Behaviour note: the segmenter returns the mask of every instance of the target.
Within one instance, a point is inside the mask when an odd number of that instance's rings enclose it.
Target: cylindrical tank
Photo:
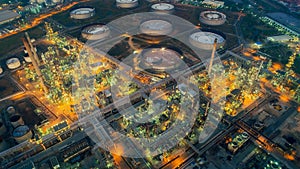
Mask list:
[[[27,140],[30,140],[31,139],[33,134],[32,135],[32,131],[29,128],[29,127],[25,125],[21,125],[14,129],[12,135],[15,140],[17,143],[21,143]]]
[[[0,65],[0,74],[2,74],[3,73],[3,69]]]
[[[75,9],[70,12],[70,17],[74,19],[86,19],[91,17],[95,15],[95,8],[92,8],[86,7],[84,8],[79,8]]]
[[[234,141],[232,143],[231,141],[228,145],[228,149],[233,152],[237,151],[238,147],[238,143]]]
[[[261,121],[256,122],[254,124],[254,128],[257,130],[259,130],[263,128],[264,127],[264,123]]]
[[[6,64],[9,69],[15,69],[21,66],[21,63],[19,59],[17,58],[11,58],[7,60],[6,63]]]
[[[138,0],[116,0],[116,6],[120,8],[133,8],[138,6]]]
[[[0,137],[4,135],[5,134],[7,130],[5,126],[1,120],[0,123]]]
[[[22,57],[24,58],[25,62],[29,63],[33,62],[32,61],[28,54],[26,54]]]
[[[169,14],[173,13],[175,9],[174,5],[166,3],[156,3],[158,4],[154,4],[151,6],[151,10],[154,12],[165,13]]]
[[[238,143],[242,143],[243,141],[244,140],[240,137],[237,137],[236,139]]]
[[[171,23],[167,21],[163,20],[150,20],[143,22],[140,26],[140,31],[142,34],[146,34],[152,36],[159,36],[166,35],[170,34],[173,30],[173,27]]]
[[[243,132],[241,135],[243,139],[248,139],[249,138],[249,134],[247,132]]]
[[[279,164],[278,162],[274,161],[270,161],[270,164],[269,165],[271,169],[281,169],[282,168]]]
[[[107,38],[110,34],[110,29],[106,25],[100,24],[95,24],[91,25],[84,27],[81,33],[83,38],[90,40],[99,40]]]
[[[217,39],[217,49],[225,44],[225,38],[218,34],[217,33],[209,32],[205,31],[207,32],[196,32],[190,35],[189,40],[190,43],[194,46],[201,49],[208,50],[213,50],[214,40]]]
[[[56,4],[61,3],[61,0],[52,0],[52,2]]]
[[[24,122],[21,116],[17,114],[15,115],[14,115],[10,117],[10,121],[13,127],[15,128],[19,126],[24,125]]]
[[[179,67],[181,63],[181,57],[179,53],[171,49],[165,48],[149,48],[145,49],[144,49],[141,54],[141,61],[140,65],[143,69],[148,70],[152,70],[156,72],[162,72],[166,71]]]
[[[16,112],[15,108],[13,106],[9,106],[9,108],[8,106],[6,110],[9,116],[15,114]]]
[[[214,11],[203,11],[205,12],[201,12],[199,18],[200,22],[201,22],[207,25],[216,26],[224,24],[226,20],[226,15],[220,12]]]

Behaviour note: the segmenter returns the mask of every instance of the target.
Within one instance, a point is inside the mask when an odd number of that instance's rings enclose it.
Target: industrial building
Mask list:
[[[21,15],[11,10],[0,10],[0,17],[1,15],[0,20],[0,25],[11,21],[21,17]]]

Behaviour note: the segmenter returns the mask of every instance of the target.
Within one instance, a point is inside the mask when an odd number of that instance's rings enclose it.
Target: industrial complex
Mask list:
[[[145,0],[90,0],[60,1],[31,0],[30,2],[13,2],[1,3],[0,18],[0,117],[0,168],[23,169],[95,168],[106,169],[220,169],[300,169],[300,48],[298,24],[298,14],[292,11],[281,12],[289,5],[281,6],[280,2],[268,0],[235,1]]]

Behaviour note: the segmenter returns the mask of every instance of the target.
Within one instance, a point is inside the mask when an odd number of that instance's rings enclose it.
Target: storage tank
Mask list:
[[[173,13],[175,9],[174,5],[166,3],[156,3],[158,4],[154,4],[151,6],[151,10],[154,12],[164,13],[171,14]]]
[[[138,6],[138,0],[116,0],[116,6],[120,8],[133,8]]]
[[[205,12],[201,12],[199,18],[200,22],[201,22],[207,25],[216,26],[224,24],[226,20],[226,15],[220,12],[216,11],[203,11]]]
[[[231,141],[228,145],[228,149],[233,152],[237,151],[239,146],[238,147],[238,143],[234,141],[232,143]]]
[[[108,26],[101,24],[92,24],[94,25],[89,25],[83,28],[82,32],[81,33],[83,38],[90,40],[99,40],[107,38],[110,34],[110,30]]]
[[[3,69],[0,65],[0,76],[3,72]]]
[[[7,67],[12,70],[13,69],[15,69],[21,66],[21,63],[19,59],[17,58],[11,58],[7,60],[6,63]]]
[[[247,132],[243,132],[241,135],[243,139],[248,139],[249,138],[249,134]]]
[[[24,58],[25,62],[29,63],[33,62],[32,61],[28,54],[26,54],[22,57]]]
[[[181,61],[181,55],[177,52],[171,49],[165,48],[161,47],[163,48],[147,48],[143,50],[141,54],[141,58],[140,67],[146,70],[152,70],[156,72],[162,72],[176,68],[178,68],[182,62]]]
[[[170,34],[173,30],[173,27],[171,23],[167,21],[163,20],[150,20],[143,22],[140,26],[140,31],[142,34],[146,34],[152,36],[157,36],[166,35]]]
[[[260,130],[264,127],[264,123],[262,121],[258,121],[254,123],[254,127],[256,130]]]
[[[70,17],[74,19],[87,19],[95,15],[95,8],[85,7],[83,8],[79,8],[75,9],[70,12]]]
[[[13,127],[15,128],[21,125],[24,125],[24,122],[21,116],[17,114],[15,115],[14,115],[10,117],[10,121]]]
[[[17,143],[21,143],[27,140],[30,140],[31,139],[33,134],[32,135],[32,131],[29,128],[29,127],[25,125],[21,125],[14,129],[12,135],[15,140]]]
[[[217,49],[225,44],[225,38],[220,35],[216,33],[205,31],[207,32],[196,32],[190,35],[189,40],[190,43],[194,46],[201,49],[208,50],[213,50],[214,40],[217,39]]]
[[[10,116],[16,113],[16,111],[14,107],[13,106],[9,106],[9,108],[8,106],[6,110],[8,114]]]
[[[57,4],[62,3],[61,0],[52,0],[53,3]]]

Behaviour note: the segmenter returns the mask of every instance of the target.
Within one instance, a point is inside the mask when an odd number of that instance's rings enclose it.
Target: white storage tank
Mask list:
[[[108,26],[101,24],[95,24],[91,25],[84,27],[81,33],[83,38],[90,40],[99,40],[107,38],[110,34],[110,30]]]
[[[140,31],[142,34],[146,34],[152,36],[157,36],[166,35],[170,34],[173,30],[173,27],[171,23],[167,21],[163,20],[150,20],[143,22],[140,26]]]
[[[21,63],[19,59],[17,58],[11,58],[7,60],[6,63],[7,67],[12,70],[13,69],[15,69],[21,66]]]
[[[79,8],[75,9],[70,12],[70,17],[74,19],[79,19],[79,20],[83,19],[87,19],[95,15],[95,8],[86,7],[84,8]]]
[[[29,63],[33,62],[32,61],[28,54],[26,54],[22,57],[24,58],[25,62]]]
[[[139,3],[138,4],[138,0],[116,0],[116,6],[120,8],[132,8],[137,7]]]
[[[224,38],[220,35],[216,33],[210,32],[196,32],[192,34],[191,34],[189,38],[189,42],[194,46],[201,49],[208,50],[212,50],[213,48],[214,42],[216,38],[217,40],[217,49],[225,44],[225,38]]]
[[[163,48],[156,48],[144,49],[141,54],[141,61],[140,65],[143,69],[147,70],[149,69],[153,70],[157,72],[162,72],[176,68],[178,68],[182,62],[181,61],[181,55],[177,52],[171,49],[165,48],[161,47]]]
[[[8,106],[6,110],[9,116],[15,114],[16,112],[15,108],[13,106],[9,106],[9,108]]]
[[[216,11],[203,11],[205,12],[201,12],[199,18],[200,22],[201,22],[207,25],[216,26],[224,24],[226,20],[226,15],[220,12]]]
[[[166,3],[156,3],[158,4],[154,4],[151,6],[151,10],[154,12],[164,13],[171,14],[173,13],[175,9],[174,5]]]

